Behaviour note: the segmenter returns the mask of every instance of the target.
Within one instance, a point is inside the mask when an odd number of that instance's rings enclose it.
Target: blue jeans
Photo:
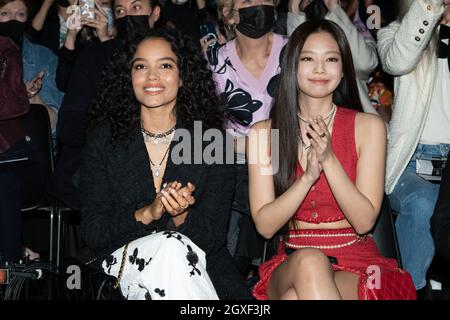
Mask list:
[[[430,227],[430,221],[436,203],[439,190],[439,184],[432,183],[422,178],[416,174],[416,158],[427,157],[446,157],[450,148],[450,144],[432,145],[419,144],[407,167],[401,176],[395,188],[389,197],[393,210],[397,212],[396,227],[402,261],[404,269],[408,271],[412,277],[415,287],[418,290],[426,286],[426,274],[434,256],[435,248]]]

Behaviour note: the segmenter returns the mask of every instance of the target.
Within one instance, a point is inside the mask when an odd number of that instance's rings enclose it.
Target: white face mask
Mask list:
[[[174,3],[178,5],[182,5],[188,2],[190,0],[174,0]]]
[[[114,19],[113,10],[109,7],[102,7],[107,16],[108,22],[108,29],[109,29],[113,28],[114,24]]]

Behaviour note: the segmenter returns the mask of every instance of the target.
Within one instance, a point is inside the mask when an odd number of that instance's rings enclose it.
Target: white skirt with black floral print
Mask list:
[[[126,259],[120,283],[122,293],[126,299],[131,300],[216,300],[219,298],[206,270],[205,252],[185,236],[177,232],[171,231],[166,231],[151,234],[133,241],[128,244]],[[121,247],[104,260],[102,264],[104,271],[113,276],[117,277],[120,269],[124,248]]]

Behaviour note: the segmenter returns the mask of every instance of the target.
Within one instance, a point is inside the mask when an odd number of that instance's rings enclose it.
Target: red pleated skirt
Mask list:
[[[286,248],[299,249],[310,247],[320,249],[325,255],[335,257],[338,262],[332,264],[332,270],[350,272],[359,276],[358,289],[358,299],[363,300],[416,300],[416,292],[410,275],[405,271],[399,268],[396,260],[382,257],[379,252],[375,242],[371,236],[359,238],[352,228],[332,230],[300,230],[290,231],[287,243],[281,242],[277,250],[277,254],[259,267],[259,282],[253,287],[253,295],[260,300],[268,300],[267,289],[271,274],[287,257]]]

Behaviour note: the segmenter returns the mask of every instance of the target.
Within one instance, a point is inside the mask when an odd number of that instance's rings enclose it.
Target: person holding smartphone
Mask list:
[[[260,281],[253,287],[253,294],[258,299],[313,299],[352,300],[415,299],[415,291],[410,275],[399,268],[396,260],[382,257],[369,233],[375,224],[381,207],[384,191],[386,132],[385,124],[379,116],[361,112],[361,104],[356,85],[356,78],[348,42],[342,29],[333,22],[324,19],[305,22],[299,26],[290,37],[282,64],[277,94],[275,98],[270,120],[259,122],[252,126],[248,142],[249,184],[251,212],[258,232],[268,239],[281,234],[277,254],[259,267]],[[376,284],[371,276],[376,265]],[[275,131],[278,135],[272,138]]]
[[[21,48],[23,64],[23,74],[24,80],[30,88],[28,93],[30,98],[30,103],[41,104],[47,107],[53,132],[56,128],[57,114],[63,99],[64,94],[56,87],[55,77],[58,59],[49,49],[31,42],[25,35],[26,25],[30,11],[30,4],[28,0],[0,0],[0,35],[10,37]]]

